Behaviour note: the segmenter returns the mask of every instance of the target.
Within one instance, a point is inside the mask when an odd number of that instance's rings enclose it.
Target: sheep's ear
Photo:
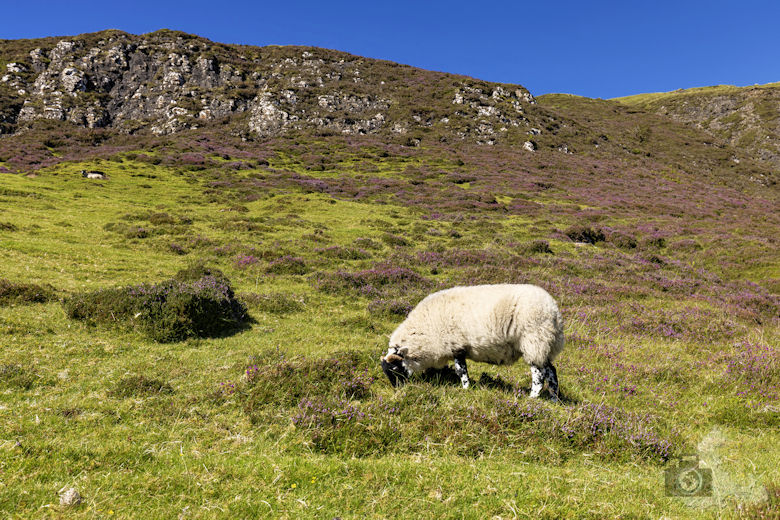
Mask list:
[[[387,363],[392,363],[396,361],[403,361],[403,358],[395,354],[389,354],[384,358]]]
[[[408,347],[404,346],[402,346],[397,349],[397,353],[402,357],[405,357],[408,352]]]

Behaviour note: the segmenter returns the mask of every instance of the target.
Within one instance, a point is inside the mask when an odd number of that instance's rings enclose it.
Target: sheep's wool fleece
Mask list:
[[[431,294],[420,302],[391,336],[389,346],[398,348],[412,372],[419,372],[429,368],[442,368],[458,354],[465,352],[467,359],[495,364],[513,363],[521,357],[530,365],[541,367],[555,358],[564,347],[563,321],[555,300],[542,288],[532,285],[503,284],[461,287],[456,287]]]

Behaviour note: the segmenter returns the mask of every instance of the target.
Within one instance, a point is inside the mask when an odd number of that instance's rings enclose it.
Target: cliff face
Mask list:
[[[637,95],[616,100],[627,105],[666,116],[678,121],[694,125],[746,152],[754,158],[776,168],[780,167],[780,83],[745,87],[720,86],[683,90],[666,93]]]
[[[408,133],[419,127],[440,130],[443,134],[490,144],[513,132],[527,135],[533,123],[525,113],[534,100],[526,89],[517,85],[501,85],[448,74],[433,72],[324,49],[299,47],[254,47],[220,44],[186,34],[164,30],[139,37],[114,30],[72,37],[0,42],[0,133],[13,133],[40,119],[64,120],[88,128],[112,128],[124,133],[146,132],[168,134],[216,121],[231,122],[235,131],[270,137],[294,129],[314,129],[337,134]]]

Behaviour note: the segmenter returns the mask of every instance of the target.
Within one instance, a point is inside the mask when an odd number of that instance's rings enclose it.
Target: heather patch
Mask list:
[[[417,294],[433,287],[434,283],[411,269],[383,264],[379,264],[373,268],[352,272],[340,270],[333,272],[317,272],[311,279],[315,287],[321,291],[331,293],[350,294],[376,298],[398,297],[402,295]]]
[[[725,367],[723,376],[725,380],[734,384],[737,389],[737,395],[746,400],[757,402],[763,405],[776,402],[780,396],[780,349],[767,344],[752,342],[746,340],[735,345],[732,353],[724,358]]]
[[[160,342],[180,341],[188,337],[206,337],[223,335],[236,330],[246,323],[248,318],[244,304],[235,297],[230,282],[220,271],[199,266],[180,271],[174,278],[158,283],[147,283],[126,287],[104,289],[72,295],[63,301],[63,306],[69,318],[92,324],[105,324],[137,329],[151,339]]]
[[[370,314],[374,315],[387,316],[406,317],[415,306],[410,301],[403,299],[385,299],[379,298],[371,301],[368,305],[367,309]]]
[[[56,298],[56,289],[50,285],[40,285],[34,284],[13,282],[4,278],[0,278],[0,306],[19,304],[44,303],[52,300]]]
[[[636,414],[608,405],[584,404],[564,407],[522,397],[515,387],[497,378],[481,377],[474,386],[482,391],[467,403],[447,393],[453,388],[446,378],[426,377],[388,398],[376,393],[373,387],[385,381],[377,373],[375,364],[368,365],[365,357],[354,352],[337,354],[320,359],[274,355],[259,356],[247,367],[242,383],[222,382],[219,392],[226,396],[236,395],[253,422],[266,425],[270,422],[291,422],[308,445],[318,451],[355,457],[373,456],[384,453],[448,453],[471,457],[501,453],[530,460],[561,461],[585,451],[607,460],[631,460],[636,456],[652,462],[663,462],[683,447],[679,435],[652,414]],[[509,391],[512,398],[492,394]]]

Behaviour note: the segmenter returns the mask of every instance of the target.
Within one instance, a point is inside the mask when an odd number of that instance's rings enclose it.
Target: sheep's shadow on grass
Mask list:
[[[483,372],[480,376],[478,380],[472,380],[472,387],[477,388],[481,387],[520,397],[528,397],[529,389],[519,387],[518,385],[505,380],[500,375],[494,376]],[[449,366],[441,369],[429,369],[419,376],[419,380],[432,385],[461,387],[461,382],[460,378],[453,368]],[[561,403],[565,405],[573,404],[577,404],[581,401],[573,396],[567,394],[563,389],[559,389],[559,398]],[[547,398],[548,395],[546,390],[541,394],[543,398]]]

